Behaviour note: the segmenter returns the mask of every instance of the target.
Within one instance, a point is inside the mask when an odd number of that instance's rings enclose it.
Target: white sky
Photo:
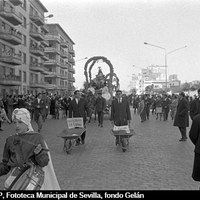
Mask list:
[[[139,68],[146,67],[150,65],[164,65],[164,50],[151,46],[144,45],[145,42],[166,48],[167,52],[174,50],[187,45],[187,48],[179,50],[167,56],[168,70],[168,74],[177,73],[179,79],[183,82],[187,81],[200,80],[200,0],[40,0],[47,9],[49,14],[55,15],[47,20],[48,23],[58,23],[66,32],[75,43],[74,49],[76,54],[75,61],[85,57],[90,58],[94,56],[103,56],[110,60],[120,81],[120,89],[127,90],[131,77],[131,73],[137,73]],[[74,85],[80,88],[85,80],[84,71],[84,65],[87,60],[83,60],[76,63],[75,68],[76,73],[75,76],[76,81]],[[100,62],[93,68],[94,72],[100,65],[104,74],[109,72],[108,66]],[[131,67],[135,64],[136,68]]]

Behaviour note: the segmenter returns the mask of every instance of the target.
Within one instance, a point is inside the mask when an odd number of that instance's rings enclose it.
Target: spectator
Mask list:
[[[189,137],[192,142],[195,146],[194,153],[194,159],[193,166],[192,177],[194,181],[200,181],[200,113],[193,118],[193,119],[191,127],[189,133]]]
[[[198,90],[198,97],[193,100],[190,104],[190,116],[193,121],[193,118],[196,117],[194,116],[200,113],[200,87]]]
[[[50,154],[47,145],[42,136],[38,133],[34,132],[32,127],[31,122],[30,114],[28,110],[24,108],[18,109],[18,108],[13,111],[12,118],[16,128],[16,134],[10,136],[6,139],[6,143],[4,147],[3,154],[3,158],[0,164],[0,176],[10,173],[8,177],[5,182],[5,189],[10,190],[12,189],[12,187],[21,189],[19,188],[26,184],[24,182],[29,180],[22,181],[18,181],[23,173],[29,168],[35,166],[37,170],[41,173],[38,173],[34,185],[39,180],[43,190],[56,190],[60,189],[53,167]],[[40,189],[40,185],[38,185],[39,189]],[[45,176],[40,176],[42,174]]]
[[[182,136],[180,140],[178,141],[185,141],[187,140],[186,131],[186,127],[190,126],[189,125],[189,113],[188,115],[189,107],[189,102],[185,99],[185,95],[184,92],[180,92],[182,93],[179,93],[179,99],[177,107],[177,109],[174,121],[174,126],[177,126],[179,129],[181,133],[181,137]]]

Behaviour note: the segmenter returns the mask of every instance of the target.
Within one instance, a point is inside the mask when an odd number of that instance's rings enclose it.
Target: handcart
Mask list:
[[[130,129],[130,133],[129,131],[128,134],[126,130],[115,130],[111,129],[111,134],[115,136],[116,137],[116,141],[117,141],[119,142],[115,144],[118,145],[122,148],[123,153],[124,152],[125,152],[129,146],[129,138],[135,134],[135,133],[134,129]]]
[[[73,148],[74,147],[79,143],[77,143],[78,139],[82,140],[80,139],[81,135],[87,130],[84,128],[74,128],[70,129],[66,128],[68,129],[64,129],[59,136],[60,137],[64,139],[64,143],[63,150],[66,151],[66,152],[68,155]]]
[[[68,154],[72,149],[74,147],[78,144],[78,141],[81,141],[81,135],[87,130],[84,127],[83,122],[83,118],[67,118],[67,127],[57,136],[64,139],[64,145],[63,150],[67,152]]]

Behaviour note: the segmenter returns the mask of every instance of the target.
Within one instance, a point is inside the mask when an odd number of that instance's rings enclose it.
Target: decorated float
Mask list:
[[[96,56],[89,59],[88,60],[85,64],[84,70],[84,74],[86,79],[85,89],[92,92],[92,94],[96,96],[97,93],[100,89],[102,92],[102,96],[106,99],[107,103],[107,107],[108,105],[109,107],[113,97],[113,93],[119,88],[119,80],[117,76],[114,72],[114,70],[113,66],[109,60],[105,57],[101,56]],[[98,72],[96,76],[94,77],[92,77],[92,69],[95,65],[96,64],[101,62],[105,63],[108,65],[109,69],[109,73],[105,75],[102,70],[102,67],[98,66]]]

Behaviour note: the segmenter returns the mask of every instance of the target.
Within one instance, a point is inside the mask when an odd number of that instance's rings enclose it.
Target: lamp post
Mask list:
[[[156,45],[145,42],[143,43],[146,45],[147,45],[162,49],[163,51],[164,49],[164,55],[165,63],[164,68],[165,66],[165,76],[166,88],[167,90],[167,56],[172,53],[176,51],[180,50],[187,47],[186,45],[182,47],[178,48],[168,52],[166,49],[166,48]]]
[[[89,57],[85,57],[77,60],[74,61],[77,62],[87,59]]]

